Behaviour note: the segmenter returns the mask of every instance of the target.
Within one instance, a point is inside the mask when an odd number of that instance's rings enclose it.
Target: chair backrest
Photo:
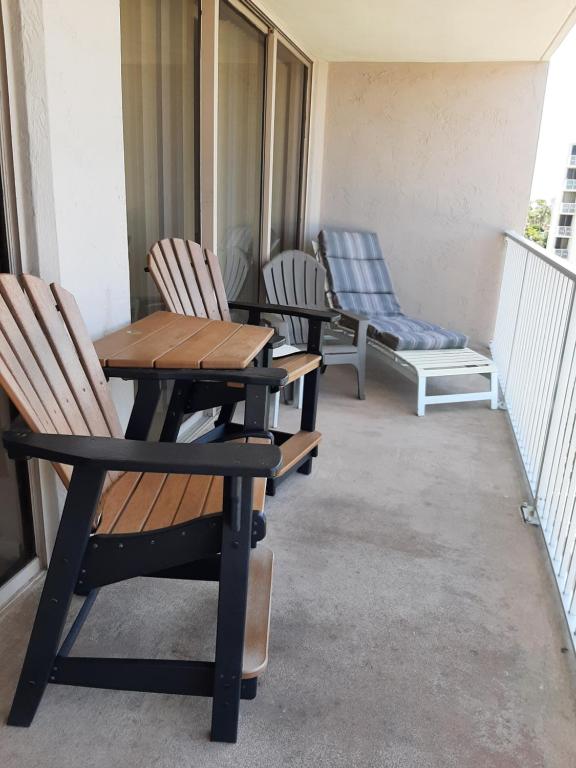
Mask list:
[[[326,270],[315,258],[301,251],[291,250],[280,253],[263,267],[263,274],[267,296],[269,303],[281,305],[323,309],[325,306],[324,295],[326,276]],[[294,344],[306,344],[308,336],[308,323],[306,319],[289,316],[282,316],[288,327],[290,336],[289,343]]]
[[[249,257],[239,249],[235,248],[225,256],[225,260],[222,270],[222,279],[226,296],[229,302],[237,299],[247,279],[249,268]]]
[[[123,437],[121,425],[99,360],[74,298],[71,294],[56,284],[49,285],[37,277],[23,275],[19,280],[15,275],[1,274],[0,279],[0,384],[32,431],[43,433]],[[65,485],[69,481],[71,468],[63,465],[54,465]],[[107,484],[115,478],[116,474],[107,477]]]
[[[193,241],[176,238],[159,240],[153,245],[148,254],[148,269],[168,310],[179,314],[221,320],[230,320],[230,314],[219,262],[216,256]]]
[[[366,316],[381,314],[396,314],[401,312],[400,306],[396,298],[389,273],[382,253],[376,233],[330,229],[323,229],[319,235],[320,256],[328,272],[330,289],[334,306]]]

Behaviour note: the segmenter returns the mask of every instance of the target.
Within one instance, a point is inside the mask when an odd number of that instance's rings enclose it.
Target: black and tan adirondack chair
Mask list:
[[[67,489],[66,501],[25,660],[8,721],[10,725],[29,726],[48,683],[205,696],[213,697],[212,740],[236,741],[239,699],[255,697],[257,677],[266,666],[272,559],[271,551],[255,544],[265,536],[263,513],[266,480],[280,464],[280,450],[273,445],[229,443],[198,445],[125,440],[103,372],[73,296],[57,285],[49,286],[37,277],[0,275],[0,383],[20,413],[25,427],[4,434],[4,444],[11,459],[37,458],[51,461]],[[100,587],[137,576],[219,581],[215,660],[205,661],[77,657],[69,653]],[[87,597],[65,640],[60,641],[73,592]]]
[[[246,310],[249,324],[260,325],[262,314],[273,314],[307,319],[308,325],[307,348],[300,353],[266,362],[287,371],[286,385],[304,377],[303,403],[300,430],[294,434],[272,429],[273,440],[282,450],[282,468],[276,476],[267,481],[267,492],[273,495],[279,482],[294,470],[309,475],[312,465],[312,458],[317,455],[321,435],[315,428],[321,354],[322,322],[331,322],[337,314],[331,310],[233,301],[229,302],[226,295],[219,262],[216,255],[192,241],[174,238],[160,240],[152,246],[148,254],[147,267],[168,310],[181,314],[225,320],[231,320],[230,310]],[[228,403],[221,411],[216,427],[226,436],[235,430],[233,419],[235,403]],[[207,400],[197,403],[205,408],[211,404]],[[241,391],[237,396],[237,402],[243,398]],[[211,405],[221,405],[214,400]]]

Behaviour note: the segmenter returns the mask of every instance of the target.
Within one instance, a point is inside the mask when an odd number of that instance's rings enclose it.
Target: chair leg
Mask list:
[[[252,479],[228,478],[224,479],[224,523],[222,529],[222,538],[215,661],[211,737],[212,741],[235,743],[237,739],[241,684],[251,538],[252,502]]]
[[[75,585],[77,581],[106,472],[96,468],[78,466],[73,472],[55,544],[30,639],[21,674],[7,722],[11,725],[26,727],[30,725],[41,700],[50,676]]]
[[[280,398],[280,390],[273,395],[271,419],[270,418],[271,428],[277,428],[279,420]]]
[[[417,413],[418,416],[424,416],[425,414],[426,378],[426,377],[419,375],[418,380],[418,390]]]
[[[359,361],[355,366],[357,375],[358,393],[358,400],[365,400],[365,361]]]
[[[295,381],[294,385],[295,389],[294,398],[294,406],[302,411],[303,403],[303,378],[301,377]]]
[[[491,388],[491,409],[493,410],[498,408],[498,380],[497,373],[493,372],[490,376]]]

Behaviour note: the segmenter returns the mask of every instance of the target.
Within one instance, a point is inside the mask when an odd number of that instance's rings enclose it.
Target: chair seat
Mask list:
[[[467,347],[468,338],[464,334],[449,330],[429,322],[409,317],[400,313],[395,314],[377,314],[369,316],[370,324],[368,331],[370,337],[381,342],[395,351],[407,350],[425,350],[454,349]]]
[[[321,363],[321,356],[307,353],[302,353],[274,359],[272,367],[286,369],[288,376],[288,383],[295,381],[311,371],[319,367]]]
[[[223,478],[215,476],[126,472],[112,484],[103,495],[100,504],[100,519],[96,530],[96,534],[124,534],[155,530],[180,524],[205,515],[221,513],[223,504]],[[255,511],[263,511],[266,483],[265,478],[256,478],[254,482],[253,507]]]

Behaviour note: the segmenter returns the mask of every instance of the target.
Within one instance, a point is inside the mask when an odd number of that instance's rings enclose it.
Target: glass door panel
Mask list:
[[[307,76],[307,67],[279,41],[277,49],[272,187],[272,199],[270,253],[271,257],[282,251],[299,247],[303,133],[306,100]]]
[[[198,0],[121,0],[122,83],[125,167],[132,313],[134,320],[162,307],[153,283],[144,271],[147,251],[156,240],[171,236],[199,240],[199,132],[198,125],[199,35]]]
[[[263,132],[265,80],[265,35],[225,2],[221,2],[219,22],[217,179],[217,251],[229,300],[235,299],[254,300],[258,298],[260,274],[260,244]]]
[[[0,497],[2,501],[0,517],[0,586],[4,584],[33,559],[36,555],[30,499],[28,474],[26,462],[15,462],[9,459],[4,448],[0,444]],[[10,272],[4,213],[3,192],[0,184],[0,272]],[[0,389],[0,432],[8,430],[16,414],[4,392]]]

